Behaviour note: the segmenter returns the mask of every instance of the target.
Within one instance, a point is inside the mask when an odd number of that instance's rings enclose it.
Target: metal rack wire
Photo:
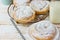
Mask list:
[[[13,4],[9,4],[11,5],[9,6],[7,11],[11,21],[14,26],[20,35],[23,39],[23,40],[27,40],[25,38],[19,29],[14,21],[14,20],[11,16],[9,12],[9,10],[10,6]],[[13,6],[13,8],[14,8],[14,7]]]

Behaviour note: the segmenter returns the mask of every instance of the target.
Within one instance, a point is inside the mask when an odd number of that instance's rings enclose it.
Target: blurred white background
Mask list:
[[[10,24],[10,21],[7,11],[9,5],[4,5],[1,1],[1,0],[0,1],[0,24]]]
[[[9,5],[6,5],[2,4],[1,0],[0,1],[0,40],[20,40],[19,34],[16,30],[13,25],[11,25],[10,26],[11,22],[8,15],[7,10]]]

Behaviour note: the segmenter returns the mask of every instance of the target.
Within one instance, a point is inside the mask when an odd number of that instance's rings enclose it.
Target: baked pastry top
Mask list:
[[[22,5],[28,5],[26,4],[30,2],[30,0],[13,0],[13,4],[16,6],[19,5],[17,6]]]
[[[30,4],[33,9],[38,11],[48,7],[48,1],[32,1],[31,4]]]
[[[32,7],[26,6],[20,6],[16,8],[15,7],[14,15],[14,19],[18,21],[18,20],[22,22],[23,20],[24,22],[31,21],[33,18],[34,20],[35,15],[34,17],[35,13],[31,8]]]
[[[49,1],[44,1],[34,0],[36,1],[32,1],[30,4],[31,8],[37,12],[38,12],[39,15],[39,13],[42,14],[42,12],[47,12],[49,7]]]
[[[36,23],[30,26],[29,33],[30,36],[35,40],[53,40],[55,36],[56,32],[56,30],[55,26],[48,21],[43,21]]]

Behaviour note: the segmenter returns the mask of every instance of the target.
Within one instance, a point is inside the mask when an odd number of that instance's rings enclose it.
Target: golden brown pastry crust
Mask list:
[[[56,34],[55,32],[57,31],[53,32],[55,31],[50,32],[52,33],[46,36],[41,37],[43,36],[40,37],[39,35],[43,35],[44,34],[40,34],[40,32],[33,27],[37,27],[35,23],[34,25],[30,26],[30,28],[28,32],[30,37],[32,37],[32,39],[37,40],[53,40]],[[55,29],[55,28],[54,27],[54,29]],[[45,33],[45,35],[46,35],[46,34]]]
[[[29,34],[33,37],[32,38],[36,39],[37,40],[53,40],[55,34],[54,33],[51,35],[44,38],[41,38],[37,36],[36,37],[33,35],[31,35],[32,33]]]
[[[16,15],[15,12],[13,16],[15,21],[19,23],[29,23],[31,21],[35,19],[35,13],[33,13],[33,15],[27,18],[22,19],[18,19],[17,20]]]
[[[40,40],[53,40],[53,39],[55,35],[53,32],[51,35],[50,35],[43,38],[41,38],[37,36],[35,37],[33,34],[32,36],[33,32],[36,33],[36,32],[33,31],[35,30],[31,30],[30,32],[29,30],[29,35],[33,38],[31,39]]]
[[[49,10],[49,8],[45,9],[39,11],[35,11],[37,15],[38,14],[47,14]]]
[[[47,14],[49,10],[49,1],[46,1],[47,4],[44,6],[46,7],[44,7],[40,10],[39,10],[33,6],[38,6],[33,3],[36,2],[38,3],[40,1],[32,1],[30,4],[31,8],[35,11],[36,14]],[[42,2],[44,2],[43,0]],[[34,10],[34,8],[35,8],[35,9]]]

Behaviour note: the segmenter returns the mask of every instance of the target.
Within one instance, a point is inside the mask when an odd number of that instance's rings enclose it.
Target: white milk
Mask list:
[[[54,1],[56,2],[51,2],[50,7],[50,21],[53,23],[60,23],[60,1]]]

